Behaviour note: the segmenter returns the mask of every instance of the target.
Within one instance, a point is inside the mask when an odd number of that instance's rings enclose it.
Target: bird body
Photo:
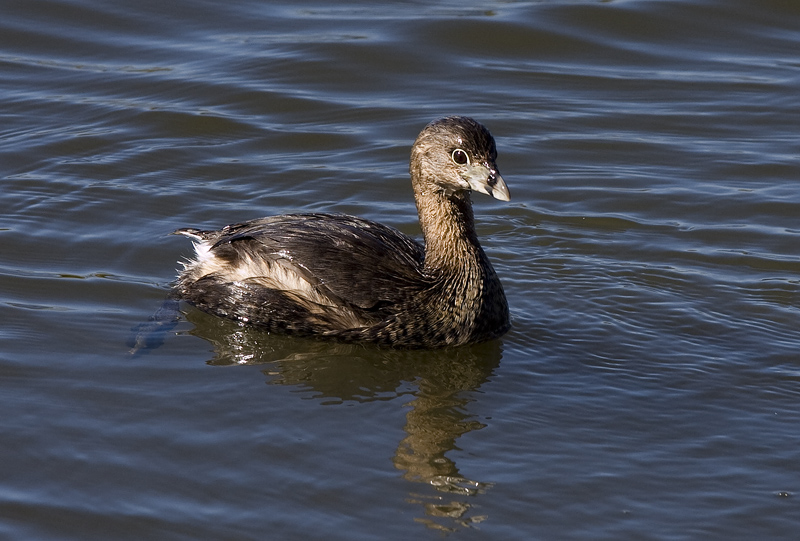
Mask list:
[[[428,124],[412,147],[411,174],[425,245],[390,227],[368,220],[341,214],[306,213],[277,216],[231,225],[215,232],[183,228],[174,232],[192,238],[197,256],[185,264],[175,286],[178,296],[205,311],[274,332],[329,337],[347,341],[368,341],[398,347],[438,347],[484,341],[502,335],[509,327],[508,307],[503,289],[475,234],[470,192],[474,189],[508,201],[508,191],[495,163],[496,153],[493,138],[483,126],[466,117],[450,117]]]

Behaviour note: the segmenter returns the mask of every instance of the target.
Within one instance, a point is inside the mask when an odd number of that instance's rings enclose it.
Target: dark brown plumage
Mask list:
[[[175,232],[194,239],[197,257],[185,264],[175,286],[178,296],[207,312],[277,332],[330,337],[348,341],[367,341],[400,347],[438,347],[484,341],[504,334],[510,326],[507,302],[502,287],[476,236],[470,194],[473,189],[508,201],[508,190],[497,169],[495,142],[486,127],[467,117],[446,117],[425,126],[412,147],[410,172],[425,245],[394,229],[374,222],[342,214],[289,214],[227,226],[217,232],[183,228]]]

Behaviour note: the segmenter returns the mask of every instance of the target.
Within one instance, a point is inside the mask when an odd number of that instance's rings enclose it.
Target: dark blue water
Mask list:
[[[0,206],[0,537],[8,539],[795,539],[800,525],[800,64],[800,4],[790,0],[336,3],[47,1],[5,1],[0,19]],[[191,243],[168,234],[179,226],[208,227],[292,211],[347,211],[419,235],[407,170],[410,145],[426,122],[449,113],[475,116],[494,133],[511,203],[474,195],[478,233],[508,293],[514,328],[496,342],[449,350],[407,352],[288,338],[251,331],[183,306],[179,322],[152,333],[131,352],[136,331],[159,308]]]

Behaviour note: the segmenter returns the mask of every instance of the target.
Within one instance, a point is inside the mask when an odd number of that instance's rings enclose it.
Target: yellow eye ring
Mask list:
[[[459,165],[469,165],[470,161],[468,154],[464,150],[459,148],[454,150],[451,154],[451,158],[453,162]]]

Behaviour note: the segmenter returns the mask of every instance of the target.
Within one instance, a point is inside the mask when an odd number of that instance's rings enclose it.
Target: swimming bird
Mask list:
[[[351,342],[373,342],[394,347],[433,348],[479,342],[502,336],[510,327],[508,304],[501,284],[475,233],[471,191],[477,191],[508,202],[510,193],[497,167],[495,139],[483,125],[468,117],[454,116],[433,121],[422,130],[412,147],[409,171],[425,245],[391,227],[350,215],[317,213],[286,214],[226,226],[220,230],[178,229],[175,233],[192,238],[197,255],[184,263],[175,286],[176,295],[206,312],[279,333],[328,337]]]

